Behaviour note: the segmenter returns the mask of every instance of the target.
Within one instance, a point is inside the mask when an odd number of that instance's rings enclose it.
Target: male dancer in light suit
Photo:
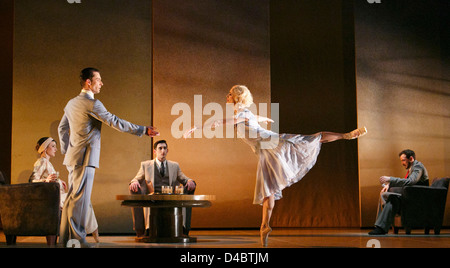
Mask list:
[[[130,194],[144,194],[161,193],[162,186],[175,186],[181,184],[185,187],[185,193],[190,194],[194,194],[196,186],[195,182],[191,179],[185,176],[181,170],[178,163],[167,160],[168,148],[167,142],[164,140],[159,140],[153,144],[153,151],[156,157],[155,159],[141,162],[140,168],[134,179],[132,179],[129,186]],[[149,224],[149,210],[141,208],[132,208],[134,228],[138,237],[142,237],[145,236],[145,229],[150,227]],[[184,213],[184,228],[183,233],[187,236],[190,230],[191,216],[192,208],[187,208]]]
[[[86,241],[86,224],[89,224],[89,219],[95,218],[90,202],[95,170],[99,166],[99,162],[101,142],[101,127],[103,123],[121,132],[125,132],[138,136],[147,135],[152,137],[160,134],[151,128],[133,124],[125,120],[121,119],[107,111],[102,103],[94,98],[94,94],[98,94],[103,84],[101,80],[100,72],[94,68],[86,68],[81,71],[80,80],[82,88],[82,92],[76,97],[70,100],[65,107],[63,116],[58,129],[61,147],[61,153],[65,155],[64,162],[69,172],[69,192],[62,211],[60,233],[60,242],[65,246],[70,239],[77,239],[83,246],[87,247],[91,246]]]

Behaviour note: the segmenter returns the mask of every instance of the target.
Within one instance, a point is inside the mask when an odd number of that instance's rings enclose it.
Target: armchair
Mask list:
[[[47,245],[54,245],[56,242],[56,237],[59,233],[60,205],[60,199],[59,184],[55,183],[27,183],[23,184],[7,185],[0,186],[0,212],[3,226],[3,230],[6,237],[7,244],[12,245],[16,244],[16,236],[47,236]]]
[[[425,234],[429,234],[429,230],[433,228],[436,235],[440,234],[440,230],[442,226],[450,178],[442,178],[434,180],[431,186],[405,186],[401,198],[401,203],[400,216],[396,216],[394,223],[394,233],[397,234],[402,225],[405,229],[406,234],[410,234],[412,229],[425,228]]]

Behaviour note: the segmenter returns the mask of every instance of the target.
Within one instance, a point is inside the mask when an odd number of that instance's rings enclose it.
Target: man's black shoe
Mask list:
[[[383,229],[377,226],[376,227],[376,228],[367,234],[372,235],[385,235],[386,233]]]

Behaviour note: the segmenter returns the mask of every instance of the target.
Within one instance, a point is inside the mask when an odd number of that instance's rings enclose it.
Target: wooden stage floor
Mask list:
[[[282,228],[275,228],[270,236],[268,248],[362,248],[378,246],[382,248],[450,248],[450,229],[442,229],[440,235],[434,235],[432,230],[430,235],[424,235],[422,230],[413,230],[411,235],[406,235],[401,229],[399,235],[396,235],[391,232],[386,236],[368,236],[369,229],[351,228],[344,228],[340,229],[336,228],[302,228],[298,229]],[[101,243],[95,245],[99,248],[185,248],[189,249],[198,248],[225,248],[248,249],[260,249],[259,230],[192,230],[190,236],[197,237],[197,243],[185,244],[162,244],[144,243],[136,242],[135,238],[132,234],[124,235],[101,235]],[[7,246],[2,232],[0,229],[0,248],[47,248],[45,237],[17,237],[17,244],[14,246]],[[94,242],[93,238],[89,235],[88,242]]]

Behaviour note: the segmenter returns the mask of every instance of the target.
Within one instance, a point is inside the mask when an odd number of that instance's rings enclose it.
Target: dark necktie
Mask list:
[[[161,163],[160,172],[161,176],[164,177],[165,171],[164,162]]]

